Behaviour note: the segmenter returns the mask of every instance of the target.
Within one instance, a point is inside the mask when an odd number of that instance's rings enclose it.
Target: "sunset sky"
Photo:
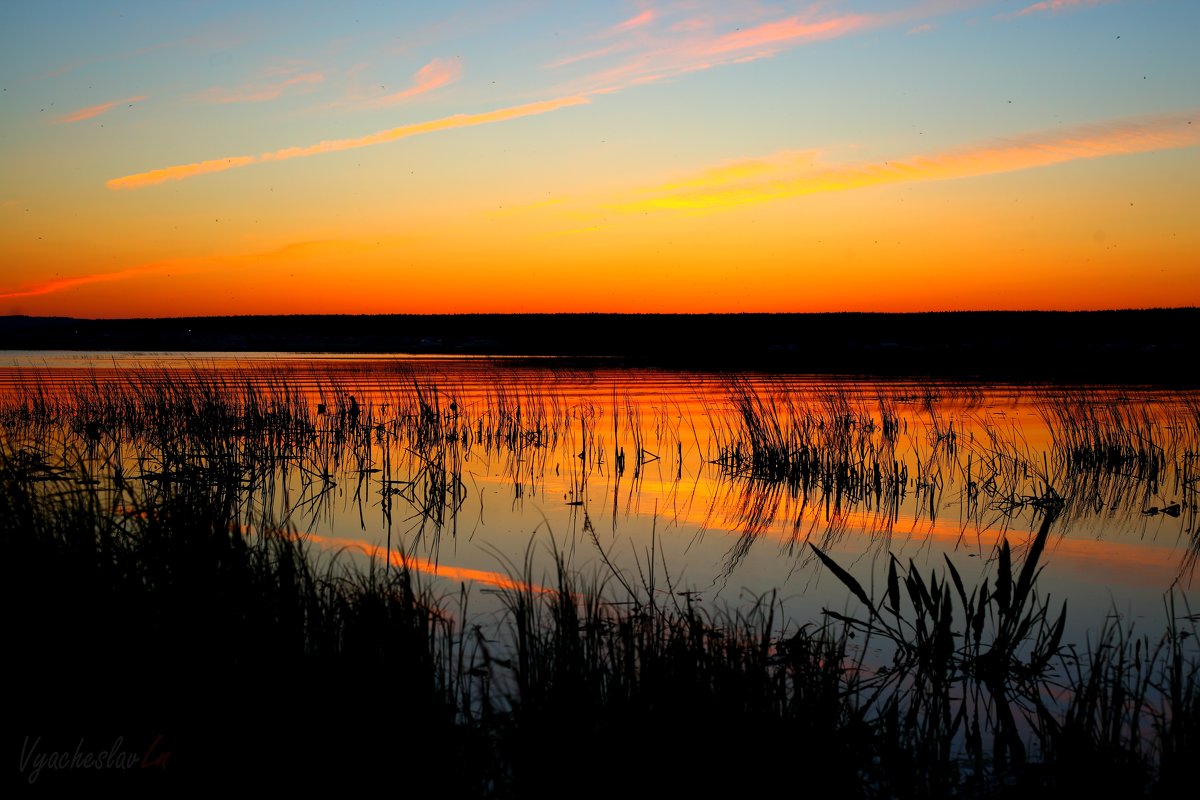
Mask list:
[[[194,2],[3,2],[0,11],[0,313],[116,317],[267,313],[385,313],[561,311],[889,311],[1011,308],[1072,309],[1200,305],[1200,2],[1189,0],[830,0],[823,2],[646,2],[230,3]]]

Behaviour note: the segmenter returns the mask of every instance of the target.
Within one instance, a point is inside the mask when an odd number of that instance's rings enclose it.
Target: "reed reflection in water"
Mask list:
[[[402,550],[437,576],[495,575],[522,561],[533,536],[536,568],[552,573],[551,538],[573,570],[661,574],[660,585],[711,603],[737,603],[777,592],[787,615],[804,620],[844,603],[843,588],[823,574],[809,544],[839,560],[866,585],[883,580],[890,554],[930,565],[949,559],[967,577],[986,574],[1007,541],[1017,553],[1034,541],[1040,514],[1053,512],[1057,522],[1046,548],[1043,590],[1072,599],[1072,624],[1089,628],[1113,609],[1152,616],[1170,586],[1191,587],[1200,540],[1196,527],[1200,401],[1195,393],[1122,388],[989,385],[617,369],[598,362],[586,369],[537,360],[192,355],[167,358],[54,356],[14,359],[0,371],[0,415],[6,452],[34,476],[73,476],[101,487],[115,509],[153,507],[155,495],[182,481],[207,486],[247,527],[287,527],[327,548]]]

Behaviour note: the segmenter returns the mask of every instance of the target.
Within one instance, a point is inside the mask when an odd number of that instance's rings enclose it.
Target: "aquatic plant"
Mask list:
[[[606,572],[584,578],[555,550],[551,578],[537,574],[531,548],[502,593],[505,611],[496,624],[467,617],[466,604],[433,595],[402,555],[385,554],[392,569],[339,557],[322,560],[294,530],[264,520],[248,528],[221,483],[171,480],[144,496],[135,481],[118,485],[81,481],[88,455],[42,461],[6,445],[0,448],[0,531],[14,559],[13,590],[21,605],[9,630],[18,687],[11,713],[17,728],[73,733],[100,727],[163,736],[176,759],[163,780],[220,784],[248,769],[281,785],[349,780],[403,753],[457,796],[530,796],[560,792],[565,779],[616,790],[628,784],[620,765],[639,759],[642,786],[665,789],[794,791],[798,779],[808,788],[864,797],[984,797],[1102,785],[1169,796],[1183,787],[1198,731],[1197,615],[1170,607],[1168,632],[1156,645],[1114,622],[1083,651],[1062,643],[1065,613],[1037,595],[1038,562],[1055,516],[1050,509],[1019,566],[1006,544],[995,555],[995,575],[969,591],[949,561],[942,577],[890,562],[885,597],[875,600],[825,552],[816,556],[864,607],[796,625],[780,618],[771,595],[736,610],[712,609],[675,584],[651,550],[636,578],[609,564]],[[863,637],[893,645],[890,663],[866,660]]]

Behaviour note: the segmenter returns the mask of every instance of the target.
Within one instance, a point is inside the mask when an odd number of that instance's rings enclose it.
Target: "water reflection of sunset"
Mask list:
[[[501,589],[545,593],[551,590],[536,584],[526,583],[514,577],[491,571],[455,566],[430,560],[396,551],[383,552],[378,544],[362,540],[338,538],[307,533],[300,537],[305,541],[313,542],[326,549],[353,549],[373,559],[386,557],[390,566],[412,570],[427,576],[462,582],[479,583]]]
[[[240,432],[220,442],[221,450],[255,465],[243,479],[246,507],[294,525],[326,552],[344,548],[439,579],[508,590],[552,578],[554,550],[584,573],[644,575],[652,558],[682,588],[721,596],[737,587],[756,594],[778,589],[806,608],[837,586],[809,594],[816,572],[810,543],[846,563],[866,584],[890,555],[937,571],[948,556],[965,576],[988,576],[1003,542],[1021,559],[1046,502],[1062,503],[1043,560],[1045,590],[1079,597],[1110,592],[1146,603],[1172,585],[1188,585],[1194,572],[1193,499],[1178,494],[1180,469],[1200,440],[1189,415],[1200,403],[1192,393],[1155,390],[832,379],[601,368],[588,372],[476,359],[209,356],[154,360],[46,354],[0,369],[0,390],[13,436],[33,410],[101,415],[20,447],[33,466],[45,462],[45,441],[80,436],[87,481],[100,481],[120,456],[124,486],[152,491],[163,482],[204,480],[210,465],[202,451],[187,468],[162,461],[150,431],[176,407],[188,415],[211,404]],[[1121,435],[1155,441],[1162,455],[1113,467],[1071,466],[1062,440],[1073,420]],[[806,459],[803,473],[756,472],[751,438],[766,432]],[[256,425],[284,424],[305,446],[282,459],[252,434]],[[131,494],[113,502],[117,513],[140,515],[144,506]],[[119,408],[133,428],[104,411]]]

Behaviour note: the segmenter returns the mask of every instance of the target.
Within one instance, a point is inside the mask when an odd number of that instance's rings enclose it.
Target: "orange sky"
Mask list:
[[[847,1],[836,3],[633,3],[511,6],[475,3],[369,9],[337,17],[330,8],[224,4],[150,11],[135,24],[109,9],[82,3],[71,15],[38,8],[5,11],[3,68],[0,215],[0,312],[107,317],[250,313],[346,313],[520,311],[789,311],[1200,306],[1200,116],[1190,35],[1200,23],[1200,5],[1164,2],[1005,3],[982,0]]]

